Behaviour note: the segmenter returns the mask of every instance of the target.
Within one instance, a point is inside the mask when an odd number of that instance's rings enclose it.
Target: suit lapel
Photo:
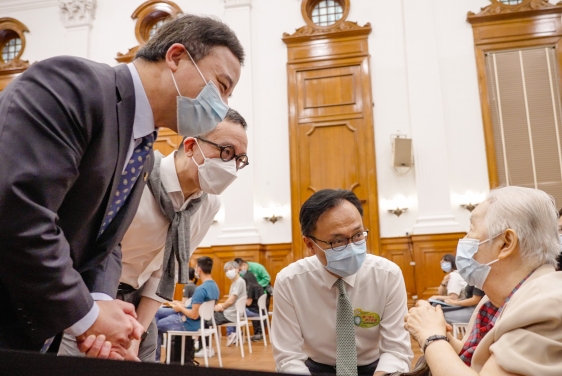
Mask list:
[[[118,138],[117,136],[118,158],[111,185],[110,195],[103,215],[108,211],[120,181],[125,163],[133,132],[133,128],[135,109],[135,103],[134,86],[131,74],[128,67],[124,64],[114,67],[116,78],[116,88],[118,100],[117,106]]]

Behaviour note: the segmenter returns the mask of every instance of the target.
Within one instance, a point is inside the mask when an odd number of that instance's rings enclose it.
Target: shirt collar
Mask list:
[[[187,199],[183,198],[183,194],[179,180],[175,164],[175,155],[178,151],[175,151],[170,154],[161,160],[160,169],[160,175],[161,181],[167,193],[181,193],[184,201],[185,201],[179,210],[184,210],[187,206],[187,205],[191,200],[199,198],[204,193],[201,191],[193,194]]]
[[[133,127],[133,138],[136,139],[146,136],[155,131],[155,125],[152,110],[137,70],[133,63],[126,64],[127,65],[131,73],[133,81],[135,96],[135,111]]]
[[[318,270],[319,270],[324,282],[329,289],[331,289],[339,278],[330,273],[319,260],[318,257],[314,256],[314,260]],[[357,275],[361,270],[360,268],[355,274],[342,278],[346,284],[350,286],[350,287],[354,287]]]

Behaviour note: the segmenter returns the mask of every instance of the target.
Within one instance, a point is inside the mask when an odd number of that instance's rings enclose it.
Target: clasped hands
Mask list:
[[[120,300],[113,300],[111,301],[97,301],[100,310],[98,318],[94,323],[86,332],[81,335],[76,337],[77,345],[80,351],[88,357],[112,359],[117,360],[134,360],[139,361],[138,356],[138,348],[142,334],[145,330],[143,326],[136,320],[137,316],[135,310],[134,305]]]
[[[422,300],[418,300],[414,308],[413,306],[404,317],[405,322],[404,327],[414,338],[418,343],[422,349],[428,337],[435,335],[441,335],[445,336],[447,332],[452,330],[452,327],[446,323],[441,306],[434,307],[426,301]]]

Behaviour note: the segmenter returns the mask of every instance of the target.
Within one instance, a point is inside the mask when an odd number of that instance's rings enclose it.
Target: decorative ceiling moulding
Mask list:
[[[237,8],[242,7],[251,7],[252,5],[252,0],[224,0],[224,3],[225,9]]]
[[[306,25],[298,29],[292,34],[284,33],[282,39],[287,44],[291,44],[314,40],[329,39],[354,36],[367,35],[371,32],[371,27],[370,22],[361,27],[355,22],[346,21],[350,8],[350,0],[335,0],[339,5],[343,12],[340,19],[335,20],[331,25],[322,26],[316,23],[313,19],[313,12],[315,8],[323,0],[302,0],[301,12]]]
[[[546,0],[525,0],[518,4],[512,5],[505,4],[498,0],[490,0],[491,4],[486,7],[482,8],[480,12],[476,14],[470,11],[467,13],[467,21],[472,24],[484,22],[498,21],[500,20],[521,18],[539,15],[553,14],[562,12],[562,1],[555,5],[550,3]]]
[[[180,7],[172,1],[164,0],[149,0],[138,7],[131,16],[132,20],[137,20],[135,27],[135,35],[139,45],[130,49],[126,54],[118,53],[115,59],[121,63],[128,63],[132,61],[137,51],[148,42],[150,35],[150,30],[159,22],[171,18],[175,18],[183,13]]]
[[[71,28],[87,26],[92,27],[95,14],[96,4],[96,0],[59,0],[60,18],[62,23],[65,28]]]
[[[29,62],[21,59],[25,49],[26,42],[24,32],[30,32],[24,24],[17,20],[12,18],[0,18],[0,48],[4,48],[5,44],[9,41],[15,38],[19,38],[21,41],[21,47],[19,51],[9,62],[4,62],[4,60],[0,58],[0,74],[2,76],[20,73],[24,71],[30,66]]]
[[[11,12],[24,11],[33,9],[37,9],[51,7],[57,7],[60,1],[56,0],[13,0],[15,1],[4,2],[0,3],[0,14],[10,13]]]

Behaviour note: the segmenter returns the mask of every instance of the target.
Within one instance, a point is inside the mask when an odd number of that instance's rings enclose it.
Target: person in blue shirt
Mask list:
[[[173,308],[160,308],[155,316],[158,332],[158,342],[156,354],[156,361],[160,362],[160,352],[163,334],[170,330],[179,331],[198,331],[201,327],[201,323],[199,315],[200,306],[205,302],[213,300],[218,301],[220,296],[219,289],[216,283],[212,278],[211,273],[213,264],[213,260],[209,257],[204,256],[197,259],[197,264],[195,270],[196,277],[203,282],[195,289],[191,303],[188,307],[184,307],[180,302],[175,302],[169,303]]]

